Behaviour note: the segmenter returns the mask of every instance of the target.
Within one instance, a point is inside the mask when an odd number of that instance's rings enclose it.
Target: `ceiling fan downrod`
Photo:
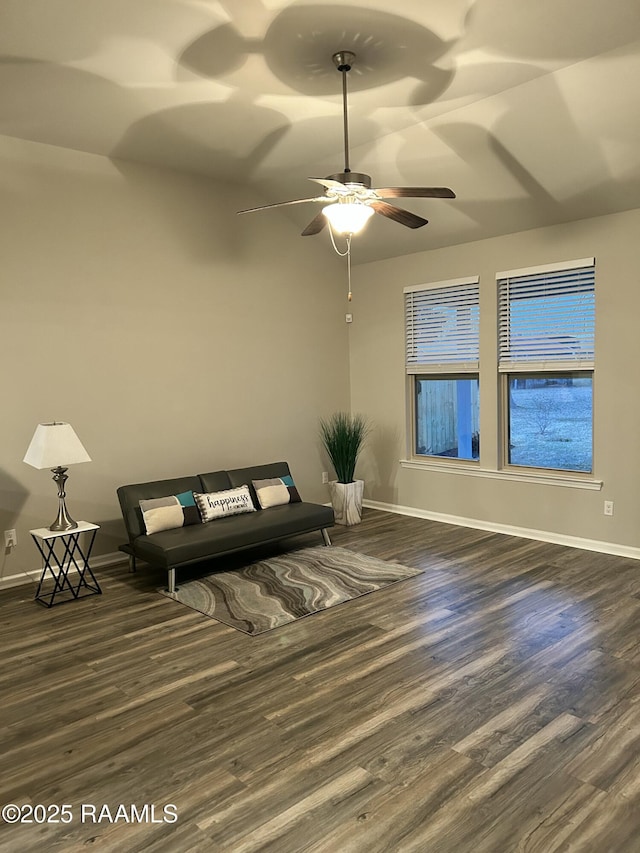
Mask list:
[[[349,158],[349,135],[348,120],[347,97],[347,74],[351,69],[356,58],[355,52],[347,51],[340,51],[332,55],[333,61],[337,69],[342,75],[343,103],[344,152],[344,173],[347,174],[351,172]]]

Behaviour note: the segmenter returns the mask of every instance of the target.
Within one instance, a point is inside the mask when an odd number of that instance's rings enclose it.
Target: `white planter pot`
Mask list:
[[[361,519],[364,484],[364,480],[356,480],[352,482],[344,484],[336,481],[330,481],[329,486],[331,501],[335,516],[335,520],[337,524],[348,526],[360,523]]]

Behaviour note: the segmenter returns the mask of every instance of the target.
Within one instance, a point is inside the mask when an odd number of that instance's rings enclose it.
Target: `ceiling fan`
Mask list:
[[[319,233],[329,221],[333,229],[340,233],[358,233],[371,216],[376,213],[412,229],[420,228],[428,223],[427,219],[387,202],[385,198],[456,198],[455,193],[450,189],[443,187],[396,187],[372,188],[370,175],[351,171],[349,161],[349,148],[347,94],[347,75],[353,66],[356,56],[352,51],[341,51],[333,54],[333,62],[342,75],[343,91],[344,152],[345,162],[344,171],[324,178],[308,178],[326,188],[324,195],[311,198],[296,199],[237,211],[241,214],[301,203],[314,202],[325,205],[302,232],[302,237]]]

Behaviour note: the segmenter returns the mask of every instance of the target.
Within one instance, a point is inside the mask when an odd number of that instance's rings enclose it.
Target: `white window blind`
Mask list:
[[[466,279],[405,288],[406,370],[409,374],[444,372],[473,372],[478,370],[479,358],[479,278]]]
[[[499,368],[500,372],[594,369],[595,285],[595,260],[592,258],[530,270],[520,270],[498,274],[499,326]]]

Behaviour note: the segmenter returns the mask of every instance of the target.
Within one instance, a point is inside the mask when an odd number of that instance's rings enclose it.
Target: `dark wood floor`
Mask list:
[[[640,851],[640,562],[369,510],[359,527],[334,529],[335,544],[425,569],[420,576],[252,639],[156,593],[164,578],[148,570],[131,576],[124,565],[98,573],[105,594],[46,610],[32,601],[32,587],[5,591],[0,595],[0,731],[2,804],[70,804],[72,819],[69,824],[0,825],[1,851],[201,851],[291,853],[486,853],[576,851]],[[118,805],[155,806],[146,823],[125,823]],[[94,822],[83,804],[95,807],[96,820],[104,803],[118,822]],[[177,822],[162,822],[166,804],[176,805]],[[319,543],[315,536],[296,539],[295,546]]]

